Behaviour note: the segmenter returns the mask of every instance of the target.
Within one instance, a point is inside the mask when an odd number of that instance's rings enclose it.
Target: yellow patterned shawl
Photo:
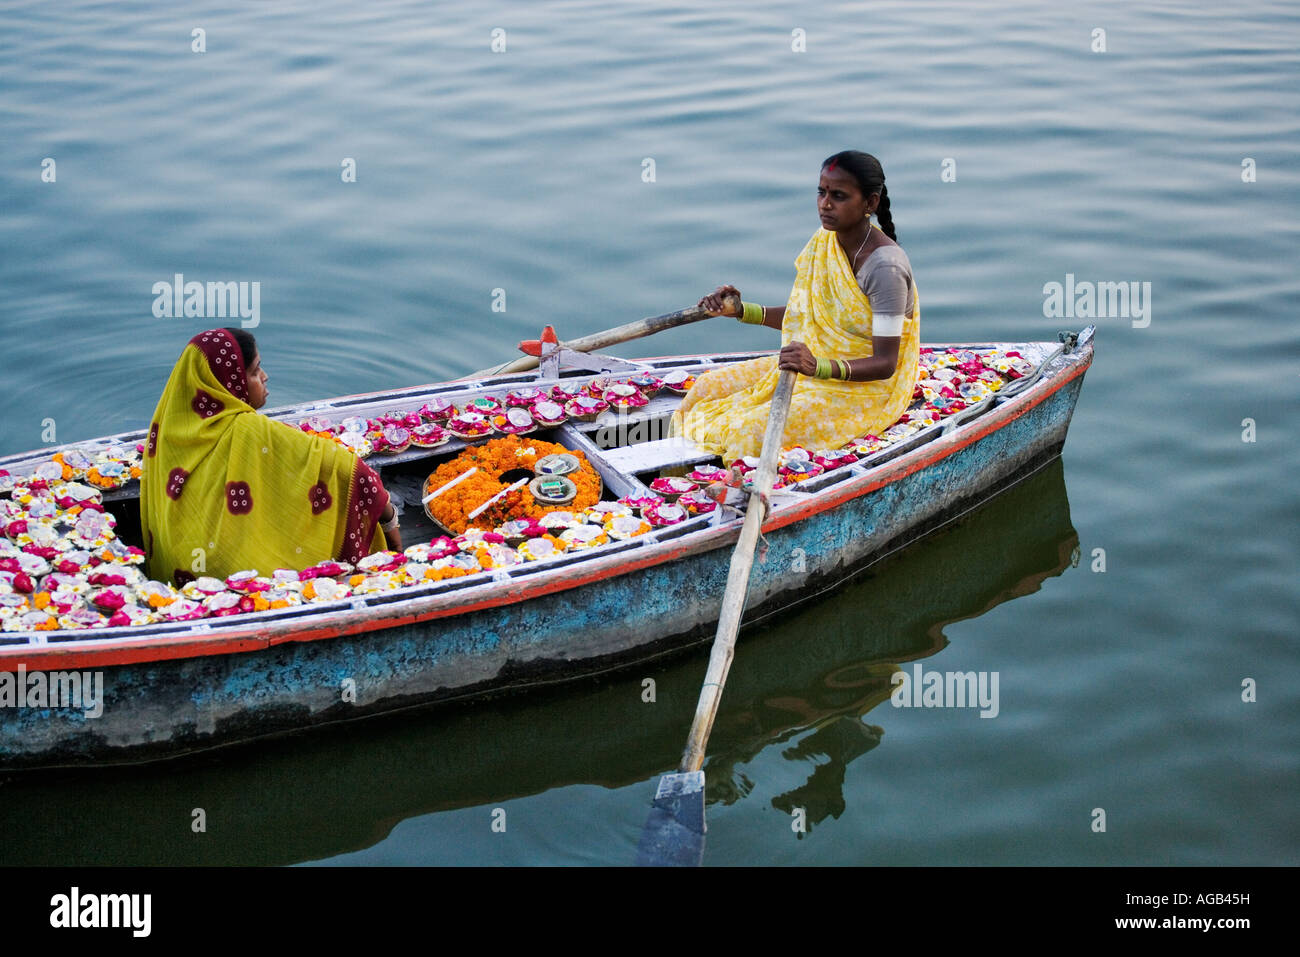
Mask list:
[[[919,346],[919,299],[913,287],[913,312],[904,321],[896,370],[890,379],[858,382],[798,376],[782,446],[802,445],[813,450],[836,448],[864,434],[876,433],[892,425],[910,404],[917,377]],[[797,275],[787,304],[782,331],[782,345],[801,340],[816,357],[851,359],[872,356],[872,310],[853,273],[834,231],[819,229],[795,260]],[[760,454],[770,401],[778,376],[776,355],[725,366],[701,375],[672,418],[671,434],[687,436],[726,461]]]
[[[255,569],[265,576],[282,567],[301,569],[328,559],[356,560],[385,546],[377,521],[389,499],[373,470],[337,444],[260,415],[247,402],[246,372],[238,344],[228,332],[218,329],[200,333],[189,342],[174,368],[154,413],[145,451],[140,503],[142,528],[151,578],[180,584],[202,573],[223,579],[238,570]]]

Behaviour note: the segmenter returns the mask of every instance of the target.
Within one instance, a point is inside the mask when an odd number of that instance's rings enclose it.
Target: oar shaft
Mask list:
[[[700,321],[711,317],[709,313],[698,307],[691,307],[659,316],[644,318],[612,328],[560,343],[562,347],[579,352],[589,352],[647,336],[679,326]],[[538,366],[539,358],[531,356],[521,356],[501,368],[481,371],[469,377],[477,377],[489,374],[503,375],[530,370]]]
[[[671,313],[638,320],[607,330],[581,337],[565,344],[569,348],[575,351],[587,352],[654,334],[675,327],[711,318],[709,313],[697,307],[690,307]]]
[[[793,371],[782,370],[772,398],[756,481],[739,539],[732,556],[717,631],[694,719],[679,769],[682,773],[699,770],[702,766],[708,741],[734,654],[735,643],[744,609],[757,541],[765,518],[764,498],[770,494],[774,480],[796,375]]]

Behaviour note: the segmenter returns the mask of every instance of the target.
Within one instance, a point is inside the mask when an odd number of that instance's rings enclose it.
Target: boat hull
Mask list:
[[[81,668],[103,671],[102,713],[93,718],[75,709],[0,708],[0,766],[21,767],[151,760],[373,714],[575,680],[651,660],[711,638],[740,521],[733,521],[645,548],[631,548],[582,562],[542,584],[512,580],[322,619],[310,626],[253,636],[246,629],[212,633],[209,653],[196,653],[191,640],[168,658],[166,648],[152,647],[145,661],[129,647],[95,657],[64,655],[54,646],[33,650],[26,670]],[[1034,389],[1038,396],[1016,400],[870,471],[850,467],[833,486],[794,505],[776,509],[765,527],[764,556],[754,565],[744,623],[749,626],[830,589],[890,552],[954,519],[1059,455],[1090,358],[1091,349]]]

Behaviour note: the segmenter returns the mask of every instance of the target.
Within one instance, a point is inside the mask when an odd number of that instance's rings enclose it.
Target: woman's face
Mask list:
[[[830,170],[825,169],[821,171],[817,193],[817,206],[822,225],[826,229],[838,232],[847,232],[860,226],[876,208],[879,202],[879,193],[863,195],[854,177],[844,170],[838,168]]]
[[[269,391],[266,387],[269,377],[261,365],[260,352],[255,355],[253,362],[246,368],[246,385],[248,396],[248,404],[255,409],[259,409],[265,405]]]

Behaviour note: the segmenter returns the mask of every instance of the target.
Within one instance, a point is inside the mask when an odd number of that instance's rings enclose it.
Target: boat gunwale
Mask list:
[[[162,631],[133,637],[86,636],[48,642],[0,645],[0,671],[72,670],[249,652],[291,642],[309,642],[399,627],[526,601],[723,547],[738,536],[743,514],[720,524],[710,524],[666,538],[630,540],[624,547],[547,568],[529,562],[529,572],[502,580],[498,573],[473,584],[440,583],[424,593],[410,594],[408,590],[369,597],[382,603],[314,610],[310,605],[240,617],[240,623],[218,629],[210,618],[168,629],[165,622],[143,627]],[[1074,360],[1005,402],[998,403],[957,430],[933,433],[928,441],[867,469],[847,467],[848,478],[800,495],[802,499],[777,505],[762,530],[767,533],[798,522],[896,482],[1005,427],[1052,396],[1091,367],[1094,342],[1089,341],[1069,356]],[[966,348],[965,344],[935,344],[926,348]]]
[[[511,386],[536,383],[538,378],[535,370],[500,376],[466,377],[461,379],[305,401],[266,409],[260,413],[275,421],[286,422],[293,417],[387,402],[401,402],[451,393],[470,395],[480,392],[493,392]],[[674,363],[655,368],[704,367],[724,363],[738,362],[773,354],[767,350],[758,350],[632,360],[639,363]],[[146,427],[103,436],[98,436],[58,443],[56,449],[101,446],[143,440],[149,434]],[[0,455],[0,469],[47,461],[51,450],[47,447]],[[379,469],[403,463],[404,457],[381,455],[377,458],[368,458],[367,463]],[[554,382],[592,378],[602,374],[593,370],[561,374]],[[109,490],[108,495],[125,491],[138,491],[138,482]],[[424,451],[438,452],[439,448]]]

